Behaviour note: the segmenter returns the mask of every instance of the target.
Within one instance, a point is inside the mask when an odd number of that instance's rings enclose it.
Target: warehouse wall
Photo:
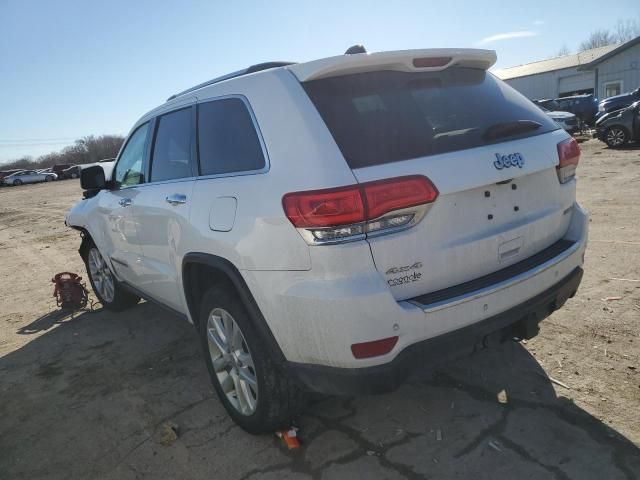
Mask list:
[[[504,80],[511,86],[526,96],[531,99],[555,98],[565,91],[560,91],[559,87],[562,81],[563,88],[569,88],[575,90],[594,88],[595,82],[595,73],[592,71],[578,71],[576,67],[563,69],[534,75]]]
[[[598,69],[598,98],[604,98],[605,90],[604,84],[607,82],[621,80],[623,81],[623,89],[622,93],[630,91],[640,87],[640,44],[637,44],[604,61],[596,66]]]

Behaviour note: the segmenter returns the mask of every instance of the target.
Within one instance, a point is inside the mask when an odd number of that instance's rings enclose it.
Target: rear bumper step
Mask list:
[[[454,331],[410,345],[397,355],[395,359],[387,364],[362,368],[343,368],[288,362],[289,371],[306,390],[329,394],[346,395],[380,393],[391,391],[398,387],[409,375],[417,370],[428,371],[442,364],[471,354],[478,348],[482,348],[490,344],[504,341],[514,337],[523,338],[531,338],[538,334],[538,323],[560,307],[575,294],[582,279],[583,270],[578,266],[567,276],[540,294],[502,313]]]
[[[566,252],[574,246],[578,246],[577,242],[565,239],[561,239],[547,248],[528,258],[503,269],[467,282],[419,296],[409,300],[411,302],[417,304],[422,308],[428,308],[442,302],[446,302],[459,297],[508,281],[517,276],[526,273]]]

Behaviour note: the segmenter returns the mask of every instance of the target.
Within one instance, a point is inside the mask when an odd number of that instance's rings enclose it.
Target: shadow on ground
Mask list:
[[[212,391],[193,328],[154,306],[143,304],[117,315],[101,311],[62,318],[56,314],[45,316],[20,330],[24,334],[48,330],[17,351],[0,358],[0,478],[83,478],[222,478],[226,479],[355,478],[423,478],[632,479],[640,477],[640,452],[635,445],[563,397],[557,397],[542,369],[520,344],[510,343],[458,362],[428,379],[413,380],[391,395],[350,398],[328,398],[314,403],[299,420],[303,449],[287,452],[275,436],[250,436],[232,424]],[[168,420],[178,425],[179,439],[167,447],[160,442],[161,427]],[[500,403],[496,396],[504,389],[507,403]]]

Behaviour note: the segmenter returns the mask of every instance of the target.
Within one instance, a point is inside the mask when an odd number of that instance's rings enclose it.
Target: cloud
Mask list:
[[[533,25],[538,26],[544,25],[546,22],[543,20],[535,20],[533,23]]]
[[[481,39],[476,45],[483,45],[495,42],[497,41],[508,40],[516,38],[521,38],[538,36],[540,34],[538,32],[530,31],[520,31],[508,32],[497,34]]]

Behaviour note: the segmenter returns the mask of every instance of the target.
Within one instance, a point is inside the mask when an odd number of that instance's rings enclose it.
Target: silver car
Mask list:
[[[3,181],[5,185],[17,186],[28,183],[49,182],[57,179],[57,175],[54,173],[46,173],[44,172],[40,173],[34,170],[23,170],[4,177]]]

